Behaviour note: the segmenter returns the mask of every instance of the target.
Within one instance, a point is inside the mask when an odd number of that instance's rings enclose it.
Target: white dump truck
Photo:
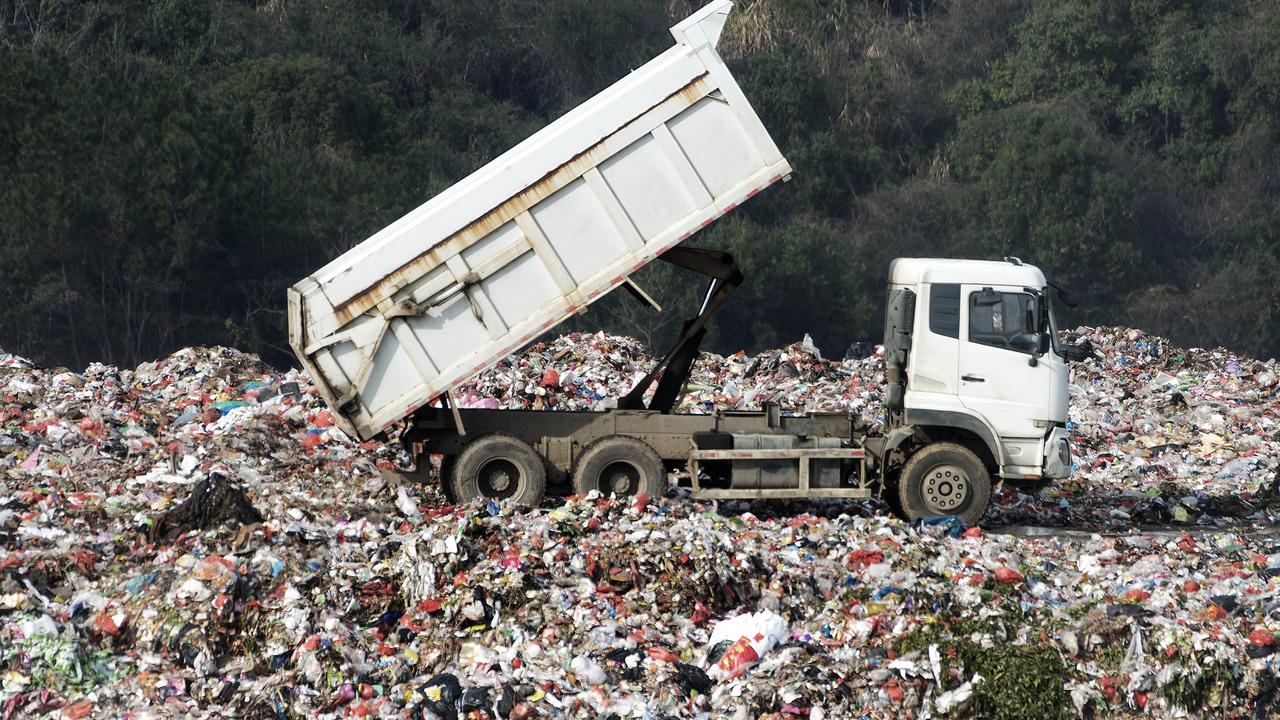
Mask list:
[[[899,259],[889,269],[885,337],[887,430],[868,434],[856,417],[839,414],[784,416],[772,405],[757,413],[673,414],[710,317],[744,278],[728,254],[680,245],[690,236],[793,172],[715,49],[732,3],[716,0],[672,28],[675,46],[295,285],[288,292],[290,344],[346,433],[366,439],[394,432],[423,453],[443,456],[442,479],[447,493],[461,501],[483,496],[536,504],[549,489],[629,494],[663,492],[671,466],[687,464],[695,498],[865,497],[887,491],[908,518],[956,514],[972,524],[986,511],[995,477],[1036,481],[1064,477],[1071,466],[1066,434],[1068,372],[1047,297],[1051,287],[1038,269],[1015,261]],[[656,259],[710,278],[705,299],[675,345],[614,409],[598,412],[549,412],[458,408],[452,390],[619,286],[648,301],[629,275]]]

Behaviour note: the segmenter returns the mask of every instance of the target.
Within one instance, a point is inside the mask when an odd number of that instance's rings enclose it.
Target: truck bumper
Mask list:
[[[1069,477],[1072,467],[1070,447],[1066,429],[1062,427],[1054,427],[1045,439],[1043,457],[1044,477],[1058,479]]]

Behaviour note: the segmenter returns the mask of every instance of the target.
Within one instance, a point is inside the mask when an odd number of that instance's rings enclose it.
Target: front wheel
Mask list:
[[[898,498],[906,519],[913,521],[923,517],[947,515],[956,515],[967,525],[973,525],[980,521],[987,509],[991,498],[991,482],[989,473],[977,455],[964,446],[954,443],[935,443],[922,448],[911,457],[903,468],[898,481]]]

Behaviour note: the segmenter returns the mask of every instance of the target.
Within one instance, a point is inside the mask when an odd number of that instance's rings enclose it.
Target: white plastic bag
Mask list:
[[[748,613],[729,618],[717,624],[712,631],[709,646],[714,647],[723,642],[732,642],[731,646],[708,672],[709,677],[720,680],[739,676],[756,663],[779,643],[788,637],[788,626],[786,620],[771,611],[766,610],[755,613]]]

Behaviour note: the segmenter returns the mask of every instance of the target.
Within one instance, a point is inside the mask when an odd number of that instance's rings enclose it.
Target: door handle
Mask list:
[[[966,374],[960,377],[962,381],[971,382],[985,382],[985,378],[978,376],[970,374]]]

